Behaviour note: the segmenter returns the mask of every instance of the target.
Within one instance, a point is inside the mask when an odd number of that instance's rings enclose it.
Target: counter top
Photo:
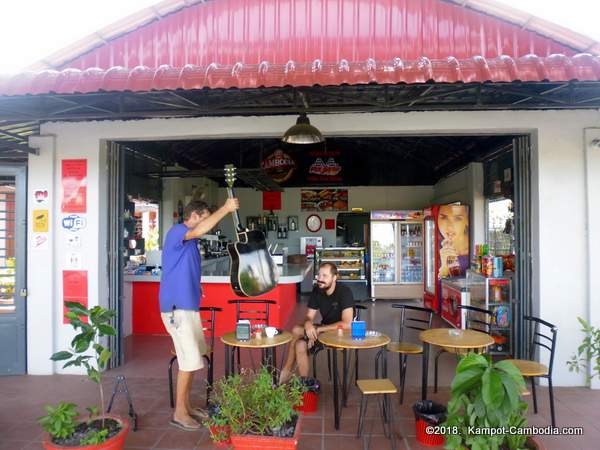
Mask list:
[[[202,261],[202,283],[230,283],[229,270],[230,258],[227,257],[211,259]],[[312,266],[312,261],[301,264],[286,264],[277,266],[280,272],[279,284],[287,284],[300,283],[306,276]],[[129,282],[160,282],[161,275],[151,275],[148,271],[148,275],[124,275],[124,281]]]

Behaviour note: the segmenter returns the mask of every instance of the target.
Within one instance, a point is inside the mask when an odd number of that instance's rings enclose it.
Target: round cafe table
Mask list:
[[[420,340],[424,343],[422,361],[422,400],[426,399],[428,380],[428,365],[430,345],[435,345],[437,346],[463,350],[465,351],[485,349],[494,343],[493,338],[489,335],[480,331],[466,329],[444,328],[436,328],[425,330],[420,333]]]
[[[258,339],[253,336],[248,340],[237,340],[234,332],[225,333],[221,336],[221,340],[224,344],[225,350],[225,377],[229,376],[233,370],[234,366],[234,353],[230,351],[232,347],[255,349],[260,349],[262,357],[262,364],[267,367],[272,371],[275,382],[276,380],[275,368],[276,366],[276,347],[289,343],[292,339],[292,334],[286,331],[283,331],[271,338],[263,334],[262,338]]]
[[[339,429],[340,412],[339,395],[339,379],[337,359],[335,352],[337,350],[343,350],[343,387],[342,391],[344,407],[346,404],[348,389],[348,363],[347,350],[353,350],[370,349],[384,347],[390,342],[390,338],[383,334],[374,337],[369,336],[362,339],[352,339],[350,331],[346,331],[340,336],[337,331],[330,331],[319,334],[318,339],[321,343],[327,347],[328,352],[334,352],[332,360],[333,368],[334,418],[335,430]]]

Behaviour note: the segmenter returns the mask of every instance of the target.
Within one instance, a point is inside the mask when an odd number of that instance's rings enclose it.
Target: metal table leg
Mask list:
[[[336,349],[328,349],[328,352],[332,352],[333,359],[332,363],[333,367],[333,380],[334,414],[334,421],[335,429],[339,430],[340,415],[339,392],[338,394],[339,384],[339,378]]]
[[[430,347],[429,343],[424,342],[423,348],[422,363],[422,381],[421,396],[422,400],[425,400],[427,395],[428,375],[428,367]]]
[[[343,357],[343,370],[342,393],[342,403],[343,407],[347,407],[348,389],[348,382],[349,362],[348,353],[346,349],[342,349]]]
[[[230,362],[230,346],[226,344],[224,345],[225,355],[225,377],[228,378],[231,372]]]

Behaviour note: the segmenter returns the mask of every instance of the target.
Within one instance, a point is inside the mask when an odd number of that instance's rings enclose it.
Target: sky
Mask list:
[[[82,38],[126,16],[146,7],[156,4],[158,0],[4,0],[0,17],[0,73],[15,73]],[[597,20],[600,15],[600,2],[596,0],[571,0],[567,1],[547,0],[502,0],[501,2],[533,14],[566,27],[600,41],[600,27]]]

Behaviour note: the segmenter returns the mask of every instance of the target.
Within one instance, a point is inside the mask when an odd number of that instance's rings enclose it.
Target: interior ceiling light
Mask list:
[[[321,132],[317,128],[310,124],[310,121],[305,113],[301,113],[297,120],[296,124],[291,127],[287,130],[282,138],[282,142],[289,144],[312,144],[323,143],[325,140]]]

